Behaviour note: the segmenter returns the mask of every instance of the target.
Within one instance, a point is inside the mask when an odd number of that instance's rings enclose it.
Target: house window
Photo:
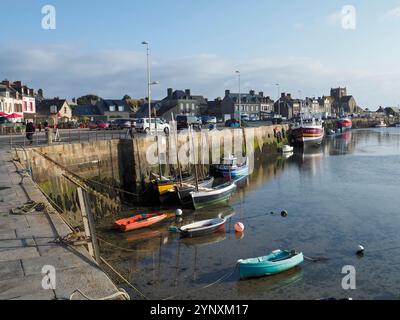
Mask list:
[[[109,111],[111,112],[115,112],[116,108],[115,110],[115,106],[109,106]]]
[[[67,109],[68,108],[64,107],[64,114],[67,114]]]
[[[118,110],[119,112],[123,112],[124,110],[124,106],[118,106]]]
[[[189,112],[190,108],[189,103],[186,103],[186,111]]]
[[[180,109],[183,113],[184,109],[184,104],[182,103],[180,103]]]
[[[192,103],[192,111],[196,110],[195,109],[195,105],[196,104]]]

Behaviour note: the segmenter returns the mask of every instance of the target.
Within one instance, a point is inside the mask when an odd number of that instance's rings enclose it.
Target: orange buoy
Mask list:
[[[235,225],[235,231],[241,233],[243,232],[245,228],[243,223],[239,222],[238,221]]]

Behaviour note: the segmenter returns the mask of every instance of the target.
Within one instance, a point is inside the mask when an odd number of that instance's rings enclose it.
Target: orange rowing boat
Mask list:
[[[142,214],[136,215],[132,217],[124,219],[121,219],[114,222],[116,227],[118,227],[121,231],[125,232],[135,230],[142,228],[148,227],[165,219],[169,215],[165,214],[159,214],[156,213],[152,214]]]

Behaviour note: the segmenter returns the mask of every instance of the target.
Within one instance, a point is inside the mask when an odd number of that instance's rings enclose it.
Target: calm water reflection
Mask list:
[[[322,297],[340,297],[350,296],[356,299],[397,299],[400,291],[400,217],[399,213],[400,199],[400,129],[395,128],[353,131],[337,137],[330,137],[322,147],[306,154],[296,153],[288,159],[277,155],[261,161],[256,165],[255,172],[241,187],[231,201],[231,208],[208,210],[198,212],[184,211],[184,222],[176,222],[171,211],[171,219],[157,227],[123,235],[103,229],[102,234],[110,242],[127,249],[123,250],[103,244],[102,251],[115,267],[127,277],[150,298],[159,299],[170,297],[178,299],[318,299]],[[277,248],[302,250],[306,256],[323,256],[331,259],[323,263],[305,263],[299,267],[277,276],[240,282],[237,271],[228,279],[205,289],[208,284],[233,271],[237,259],[263,255]],[[167,231],[169,226],[217,216],[222,211],[236,213],[230,221],[225,232],[201,239],[179,239],[178,235]],[[342,275],[341,270],[344,265],[354,265],[357,270],[357,291],[347,292],[341,288]],[[234,235],[233,226],[236,221],[242,221],[246,228],[243,238]],[[355,254],[357,244],[363,244],[367,250],[364,258],[358,258]],[[279,213],[286,209],[290,215],[283,219]]]

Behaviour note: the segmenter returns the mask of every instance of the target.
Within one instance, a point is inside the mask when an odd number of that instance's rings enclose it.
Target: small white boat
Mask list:
[[[282,147],[282,152],[285,153],[289,153],[293,152],[294,148],[293,146],[285,145]]]
[[[376,128],[383,128],[387,127],[387,125],[384,121],[380,121],[380,123],[376,125]]]

